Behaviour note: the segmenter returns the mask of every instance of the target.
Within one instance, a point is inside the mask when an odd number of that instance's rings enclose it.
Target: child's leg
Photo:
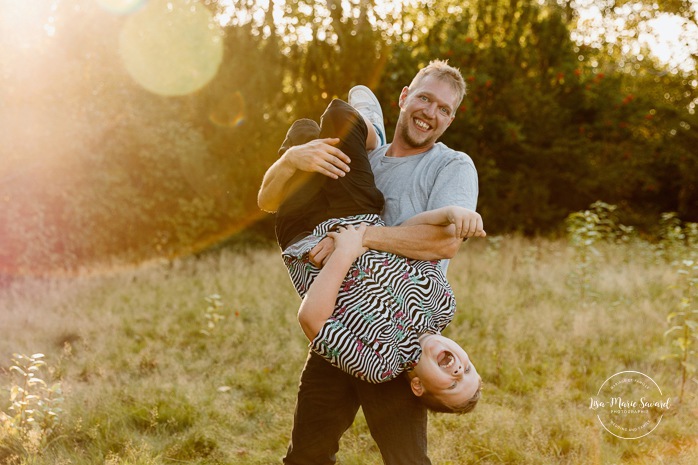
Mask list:
[[[319,138],[320,132],[320,128],[316,121],[304,118],[295,121],[291,126],[288,131],[285,139],[278,151],[280,156],[284,153],[291,147],[303,144],[315,139]]]
[[[323,187],[323,192],[328,203],[327,210],[321,215],[317,216],[313,219],[318,223],[330,218],[336,218],[361,214],[381,214],[384,202],[382,193],[376,188],[366,149],[366,145],[369,134],[369,129],[362,115],[354,108],[344,101],[335,99],[329,105],[322,117],[321,124],[320,138],[331,137],[340,138],[340,143],[336,146],[351,158],[350,170],[345,176],[338,179],[327,181]]]
[[[277,240],[283,250],[299,238],[310,233],[315,225],[309,219],[326,210],[326,206],[318,199],[322,186],[326,181],[325,177],[314,173],[299,171],[293,175],[288,184],[288,194],[276,213],[275,229]],[[312,119],[299,119],[294,122],[289,129],[285,139],[278,151],[280,157],[291,147],[303,144],[319,137],[320,133],[320,126]]]
[[[369,151],[388,142],[386,140],[385,124],[382,109],[380,103],[374,93],[367,87],[363,85],[357,85],[348,91],[348,103],[363,115],[369,127],[374,129],[376,137],[375,146],[373,141],[367,145]]]
[[[378,147],[381,143],[380,139],[378,135],[375,127],[368,117],[362,114],[361,114],[367,127],[368,131],[366,142],[366,149],[368,153]]]

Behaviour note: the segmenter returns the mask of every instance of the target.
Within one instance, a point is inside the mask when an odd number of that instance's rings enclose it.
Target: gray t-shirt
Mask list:
[[[382,218],[388,226],[396,226],[418,213],[452,205],[464,207],[472,210],[476,209],[478,193],[478,178],[476,169],[472,160],[467,154],[453,150],[439,141],[429,150],[421,154],[404,157],[386,157],[385,155],[390,145],[383,145],[369,154],[369,159],[377,187],[383,194],[386,200]]]

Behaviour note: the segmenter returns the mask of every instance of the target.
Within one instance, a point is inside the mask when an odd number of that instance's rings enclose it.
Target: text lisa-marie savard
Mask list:
[[[637,401],[630,401],[624,400],[620,397],[613,397],[608,401],[604,402],[593,398],[590,399],[590,404],[589,409],[596,410],[599,408],[607,408],[605,407],[623,409],[639,409],[641,410],[651,408],[658,408],[666,410],[669,409],[670,403],[670,398],[667,398],[666,401],[647,401],[644,397]]]

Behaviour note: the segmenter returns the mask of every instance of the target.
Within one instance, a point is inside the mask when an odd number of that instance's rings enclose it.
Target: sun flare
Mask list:
[[[132,77],[142,86],[152,92],[163,95],[186,95],[199,89],[205,85],[215,76],[223,56],[223,43],[221,30],[214,22],[209,10],[202,6],[181,0],[152,0],[146,7],[130,16],[124,26],[119,38],[119,49],[124,65]]]

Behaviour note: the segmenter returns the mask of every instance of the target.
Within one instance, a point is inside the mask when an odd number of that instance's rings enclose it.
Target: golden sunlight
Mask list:
[[[134,80],[151,92],[168,96],[189,94],[203,87],[215,76],[223,56],[223,44],[221,30],[214,21],[209,11],[202,5],[184,0],[154,0],[130,16],[123,28],[119,38],[119,48],[121,57],[125,67]]]
[[[52,35],[50,24],[53,20],[50,13],[55,9],[55,2],[35,1],[0,0],[0,37],[4,41],[9,41],[13,45],[24,49],[34,47],[48,35]]]
[[[107,11],[114,13],[121,14],[125,14],[130,13],[135,11],[139,8],[144,4],[146,0],[96,0],[101,7]]]
[[[30,134],[29,130],[37,124],[49,122],[45,114],[37,115],[32,108],[32,103],[41,96],[44,88],[41,77],[46,75],[48,70],[43,57],[48,53],[52,40],[54,3],[47,1],[35,2],[8,0],[0,0],[0,48],[4,57],[0,61],[0,78],[2,78],[3,94],[0,106],[14,111],[0,111],[0,127],[6,135],[24,135],[33,137],[6,137],[1,141],[0,179],[5,180],[4,176],[16,177],[14,169],[18,166],[24,166],[27,151],[41,145],[41,139],[45,134]]]

